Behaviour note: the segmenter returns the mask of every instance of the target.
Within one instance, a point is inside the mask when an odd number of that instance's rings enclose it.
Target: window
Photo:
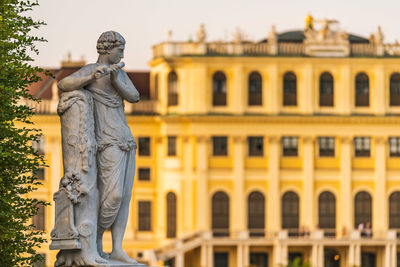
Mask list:
[[[297,156],[298,154],[298,138],[296,137],[282,137],[282,142],[283,156]]]
[[[44,155],[45,153],[45,140],[44,136],[40,136],[37,141],[32,141],[32,146],[35,152],[36,152],[40,155]]]
[[[296,75],[292,72],[288,72],[284,74],[283,83],[283,106],[296,106],[297,104],[297,80]]]
[[[394,229],[392,228],[399,229],[400,227],[400,191],[396,191],[391,194],[389,198],[389,228]]]
[[[138,230],[141,231],[151,231],[151,202],[149,201],[139,201],[138,204],[138,219],[139,221],[138,226]]]
[[[319,98],[320,96],[319,102],[320,106],[334,106],[334,82],[333,77],[330,73],[326,72],[324,72],[320,77],[320,88],[319,92],[320,92]]]
[[[251,156],[260,156],[262,157],[264,153],[263,137],[248,137],[248,155]]]
[[[226,77],[224,73],[220,71],[217,72],[213,74],[213,97],[212,102],[213,100],[213,106],[225,106],[227,102]]]
[[[356,91],[355,98],[355,105],[358,107],[368,107],[369,105],[369,93],[370,90],[369,85],[369,77],[364,73],[360,73],[356,75],[355,87]]]
[[[322,157],[331,157],[335,156],[335,138],[333,137],[320,137],[318,138],[319,144],[319,156]]]
[[[150,137],[140,137],[138,138],[139,142],[139,156],[150,156]]]
[[[248,228],[250,232],[250,236],[264,236],[265,220],[265,200],[264,196],[261,192],[255,191],[251,193],[250,193],[248,197]]]
[[[213,156],[227,156],[228,152],[227,137],[223,136],[218,136],[220,137],[212,137],[213,145]]]
[[[212,200],[212,227],[214,235],[215,236],[229,236],[229,198],[227,194],[221,191],[218,191],[213,195]]]
[[[282,204],[281,208],[282,218],[282,228],[285,229],[298,229],[299,227],[299,199],[298,195],[294,192],[290,191],[285,193],[282,197]]]
[[[35,227],[35,229],[43,231],[45,230],[45,206],[41,204],[39,204],[38,207],[38,213],[32,217],[32,222]]]
[[[400,157],[400,137],[390,137],[389,140],[389,146],[390,156],[393,157]]]
[[[400,73],[395,73],[391,75],[390,80],[390,106],[400,106]]]
[[[370,138],[368,137],[355,137],[354,140],[355,152],[355,156],[358,157],[370,157]]]
[[[372,199],[368,192],[362,191],[358,193],[357,193],[355,197],[354,210],[354,217],[355,215],[354,222],[354,227],[357,229],[361,223],[365,227],[365,226],[372,223]]]
[[[322,229],[329,230],[324,234],[327,235],[335,235],[336,221],[336,206],[335,197],[331,192],[325,191],[326,192],[322,192],[319,196],[318,203],[318,209],[319,227]],[[329,232],[330,229],[333,232]]]
[[[141,167],[139,168],[138,169],[138,177],[139,181],[150,181],[150,168],[147,168]]]
[[[168,156],[176,156],[176,136],[168,136]]]
[[[251,106],[261,106],[262,104],[262,79],[261,75],[257,72],[253,72],[249,75],[248,86],[248,105]]]
[[[177,74],[173,71],[168,74],[168,106],[174,106],[178,105],[178,79]]]
[[[167,238],[175,238],[176,236],[176,213],[177,215],[176,208],[176,196],[174,193],[170,192],[167,195],[166,199],[167,201]]]
[[[39,168],[34,172],[34,176],[39,180],[45,180],[45,169],[43,168]]]

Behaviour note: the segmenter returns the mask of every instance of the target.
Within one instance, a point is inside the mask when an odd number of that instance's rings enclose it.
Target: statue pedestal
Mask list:
[[[100,267],[150,267],[152,266],[142,265],[144,264],[136,265],[127,263],[123,263],[110,260],[108,263],[97,266]],[[155,265],[154,267],[156,267]]]

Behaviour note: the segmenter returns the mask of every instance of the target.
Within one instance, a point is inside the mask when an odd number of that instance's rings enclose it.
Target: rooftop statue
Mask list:
[[[55,219],[55,227],[51,234],[52,242],[49,248],[59,250],[55,266],[134,266],[139,265],[136,261],[130,258],[122,248],[122,243],[127,223],[135,170],[135,161],[136,143],[128,126],[124,112],[123,100],[133,103],[139,101],[139,93],[126,74],[121,68],[125,65],[121,61],[124,55],[125,40],[118,32],[108,31],[101,34],[97,42],[98,59],[96,63],[86,65],[76,72],[60,81],[58,86],[62,93],[58,107],[58,113],[61,118],[62,146],[64,173],[60,183],[59,191],[54,194],[56,214]],[[109,255],[103,251],[102,242],[103,234],[107,229],[111,229],[112,241],[112,251]]]

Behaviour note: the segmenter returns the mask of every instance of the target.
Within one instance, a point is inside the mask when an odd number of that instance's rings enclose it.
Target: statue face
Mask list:
[[[115,47],[112,49],[111,49],[109,54],[108,55],[110,64],[115,64],[119,63],[124,56],[124,50],[125,46],[124,45],[120,45],[120,46]]]

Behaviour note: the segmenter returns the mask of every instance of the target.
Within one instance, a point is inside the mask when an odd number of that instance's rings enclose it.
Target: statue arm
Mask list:
[[[115,79],[111,79],[112,83],[115,87],[121,96],[122,98],[131,103],[139,102],[140,98],[140,94],[131,81],[126,73],[122,70],[120,70],[120,75],[118,75],[119,77]]]
[[[60,90],[65,92],[70,91],[81,89],[95,80],[96,80],[95,75],[96,71],[100,71],[96,69],[91,65],[87,65],[82,68],[74,73],[66,77],[58,82],[58,86]]]

